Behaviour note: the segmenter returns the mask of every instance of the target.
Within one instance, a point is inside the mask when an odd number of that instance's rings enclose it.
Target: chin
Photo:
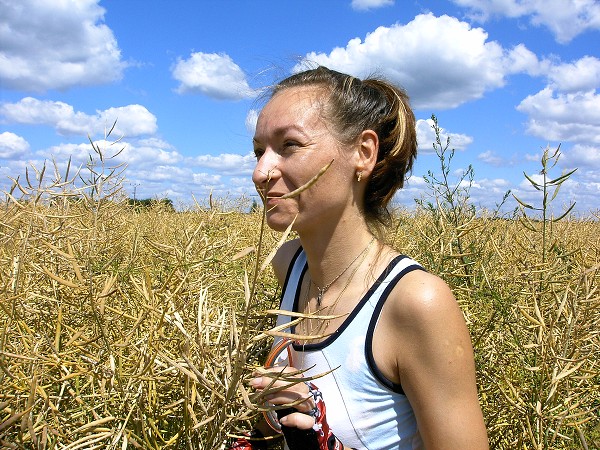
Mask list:
[[[287,229],[292,222],[293,218],[286,215],[284,216],[279,214],[271,213],[267,213],[266,222],[269,227],[274,231],[283,232]]]

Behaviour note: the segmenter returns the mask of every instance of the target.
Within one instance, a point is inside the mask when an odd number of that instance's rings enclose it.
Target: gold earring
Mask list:
[[[360,182],[362,178],[362,171],[358,171],[357,174],[357,181]]]

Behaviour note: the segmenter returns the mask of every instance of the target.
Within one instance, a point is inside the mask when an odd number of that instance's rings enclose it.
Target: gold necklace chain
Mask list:
[[[374,236],[365,249],[358,255],[363,257],[351,273],[342,289],[332,304],[327,307],[327,315],[330,315],[334,311],[343,295],[349,286],[354,276],[366,258],[369,248],[375,240]],[[313,331],[319,333],[322,329],[327,327],[330,321],[330,319],[324,321],[317,318],[313,319],[306,319],[308,323],[307,323],[305,328],[308,335],[313,335]],[[310,282],[309,284],[305,299],[305,303],[309,309],[308,313],[311,313],[309,305],[310,295]],[[316,320],[319,322],[319,326],[314,328],[310,325],[311,320]],[[317,309],[316,314],[320,314],[321,310]],[[321,306],[317,301],[317,307]],[[357,256],[353,262],[359,258]]]
[[[347,267],[343,269],[343,271],[336,276],[332,281],[321,288],[315,284],[311,277],[310,282],[316,287],[317,291],[317,295],[316,299],[318,308],[320,307],[322,302],[323,297],[329,289],[362,255],[364,255],[375,239],[375,237],[373,237],[366,247],[349,263]],[[310,285],[309,288],[310,291]]]

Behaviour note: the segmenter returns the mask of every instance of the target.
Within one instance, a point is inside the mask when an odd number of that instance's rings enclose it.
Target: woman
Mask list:
[[[305,319],[290,329],[302,338],[294,342],[287,373],[302,370],[301,378],[328,373],[311,381],[292,384],[278,380],[274,386],[284,388],[266,397],[274,405],[297,403],[280,421],[289,448],[318,449],[487,449],[487,436],[476,390],[474,362],[470,338],[461,312],[445,282],[375,238],[374,231],[389,218],[387,205],[412,167],[417,148],[414,116],[404,92],[384,81],[373,79],[362,80],[321,67],[293,75],[278,85],[259,116],[253,141],[257,162],[252,179],[264,200],[269,227],[283,232],[291,223],[299,238],[282,245],[273,261],[274,271],[283,288],[281,309],[326,317]],[[257,375],[249,384],[258,391],[272,387],[272,377]],[[236,448],[261,448],[256,440],[239,440]],[[290,320],[289,315],[280,315],[279,324]],[[303,191],[284,198],[308,183]]]

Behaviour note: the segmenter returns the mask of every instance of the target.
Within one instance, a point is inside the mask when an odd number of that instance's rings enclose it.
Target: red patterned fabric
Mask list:
[[[288,446],[290,450],[344,450],[344,446],[335,436],[329,426],[326,419],[326,409],[322,394],[316,386],[312,383],[306,382],[307,385],[315,403],[315,408],[308,413],[316,420],[311,430],[303,430],[282,426],[282,430]]]
[[[250,433],[246,433],[247,436],[236,439],[230,446],[227,450],[262,450],[267,449],[267,443],[263,440],[257,440],[263,437],[262,433],[258,430],[254,430]]]

